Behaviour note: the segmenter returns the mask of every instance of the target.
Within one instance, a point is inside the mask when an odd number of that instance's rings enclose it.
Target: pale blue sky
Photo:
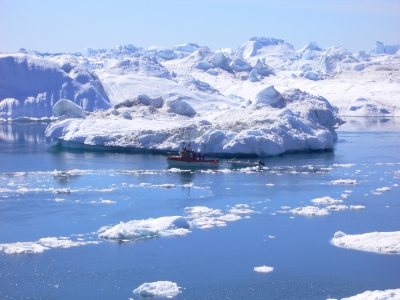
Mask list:
[[[148,48],[153,45],[169,47],[187,42],[197,42],[214,50],[227,47],[235,49],[253,36],[273,37],[283,39],[292,44],[298,49],[310,41],[316,41],[320,47],[340,45],[350,50],[370,50],[377,40],[390,44],[400,44],[400,0],[269,0],[127,0],[0,0],[0,52],[14,52],[23,47],[44,52],[73,52],[82,51],[84,47],[101,48],[110,48],[118,45],[131,43],[138,47]]]

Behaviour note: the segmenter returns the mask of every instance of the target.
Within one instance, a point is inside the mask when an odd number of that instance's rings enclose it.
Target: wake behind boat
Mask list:
[[[255,161],[239,161],[234,158],[230,160],[228,160],[229,165],[230,163],[232,167],[237,168],[255,167],[263,168],[261,167],[265,165],[262,161],[259,160]]]
[[[178,153],[168,153],[166,159],[169,167],[175,167],[182,168],[180,167],[191,168],[204,168],[202,167],[214,168],[218,167],[220,161],[216,158],[209,158],[205,159],[204,154],[196,154],[193,149],[190,148],[190,142],[187,147],[182,147]]]

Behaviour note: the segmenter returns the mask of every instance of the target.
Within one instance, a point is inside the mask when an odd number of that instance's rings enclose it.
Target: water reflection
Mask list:
[[[346,117],[346,123],[340,127],[338,131],[346,131],[344,130],[351,131],[359,130],[376,131],[382,131],[400,129],[400,119],[395,117]],[[340,139],[340,134],[339,137]]]

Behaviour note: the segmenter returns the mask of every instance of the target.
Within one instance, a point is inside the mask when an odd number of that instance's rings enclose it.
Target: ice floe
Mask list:
[[[350,205],[350,209],[353,210],[364,210],[365,208],[365,206],[361,205]]]
[[[314,206],[308,206],[304,207],[301,207],[295,208],[289,211],[296,215],[313,216],[324,216],[329,215],[329,210],[325,208],[321,208]]]
[[[263,265],[265,266],[255,267],[254,266],[254,270],[255,272],[264,273],[268,273],[273,271],[275,269],[272,267],[267,266]]]
[[[338,247],[351,249],[364,251],[373,252],[381,254],[400,254],[400,231],[390,232],[374,232],[362,234],[358,234],[350,235],[339,231],[334,234],[334,236],[331,241],[332,244]]]
[[[120,224],[114,226],[99,234],[99,238],[110,240],[122,241],[144,239],[154,238],[162,236],[181,236],[190,233],[189,228],[190,226],[187,220],[179,216],[173,216],[169,217],[162,217],[154,219],[138,220],[133,220],[125,223],[120,221]]]
[[[337,200],[332,198],[328,196],[324,196],[326,197],[316,198],[310,201],[317,205],[329,205],[343,202],[343,200]]]
[[[47,237],[49,238],[42,238],[35,242],[18,242],[14,243],[0,244],[0,251],[6,254],[32,254],[41,253],[46,250],[53,248],[66,248],[78,246],[82,246],[92,244],[99,244],[101,241],[73,241],[67,238]]]
[[[386,290],[382,290],[366,291],[360,294],[353,296],[345,298],[340,299],[343,300],[396,300],[400,299],[400,289],[388,289]]]
[[[144,283],[134,290],[133,289],[133,293],[137,294],[143,297],[152,297],[156,296],[173,297],[179,294],[180,292],[178,285],[176,283],[168,281],[158,281],[156,282]]]
[[[348,185],[356,185],[358,183],[356,179],[338,179],[340,180],[335,180],[331,181],[332,184],[337,185],[341,184]]]

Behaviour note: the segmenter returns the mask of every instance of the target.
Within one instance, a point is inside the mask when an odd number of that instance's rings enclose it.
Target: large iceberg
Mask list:
[[[110,106],[109,99],[105,92],[101,83],[96,75],[83,67],[74,59],[70,57],[62,56],[55,60],[46,59],[35,56],[23,54],[1,54],[0,59],[0,119],[7,120],[22,118],[31,118],[42,119],[53,117],[53,107],[56,102],[63,98],[68,99],[87,111],[93,111],[99,109],[108,109]]]
[[[192,147],[197,152],[222,154],[230,153],[265,156],[297,151],[323,150],[332,149],[337,136],[334,127],[343,122],[339,116],[335,107],[331,106],[326,99],[295,89],[280,93],[272,86],[262,90],[256,95],[253,104],[246,106],[234,99],[223,97],[216,98],[212,103],[201,99],[172,97],[164,100],[163,105],[159,108],[136,101],[129,107],[116,106],[108,111],[95,112],[87,115],[85,119],[67,119],[50,124],[45,132],[47,136],[58,140],[65,147],[117,147],[162,150],[178,150],[188,139],[190,134]],[[123,116],[129,114],[129,119]]]

